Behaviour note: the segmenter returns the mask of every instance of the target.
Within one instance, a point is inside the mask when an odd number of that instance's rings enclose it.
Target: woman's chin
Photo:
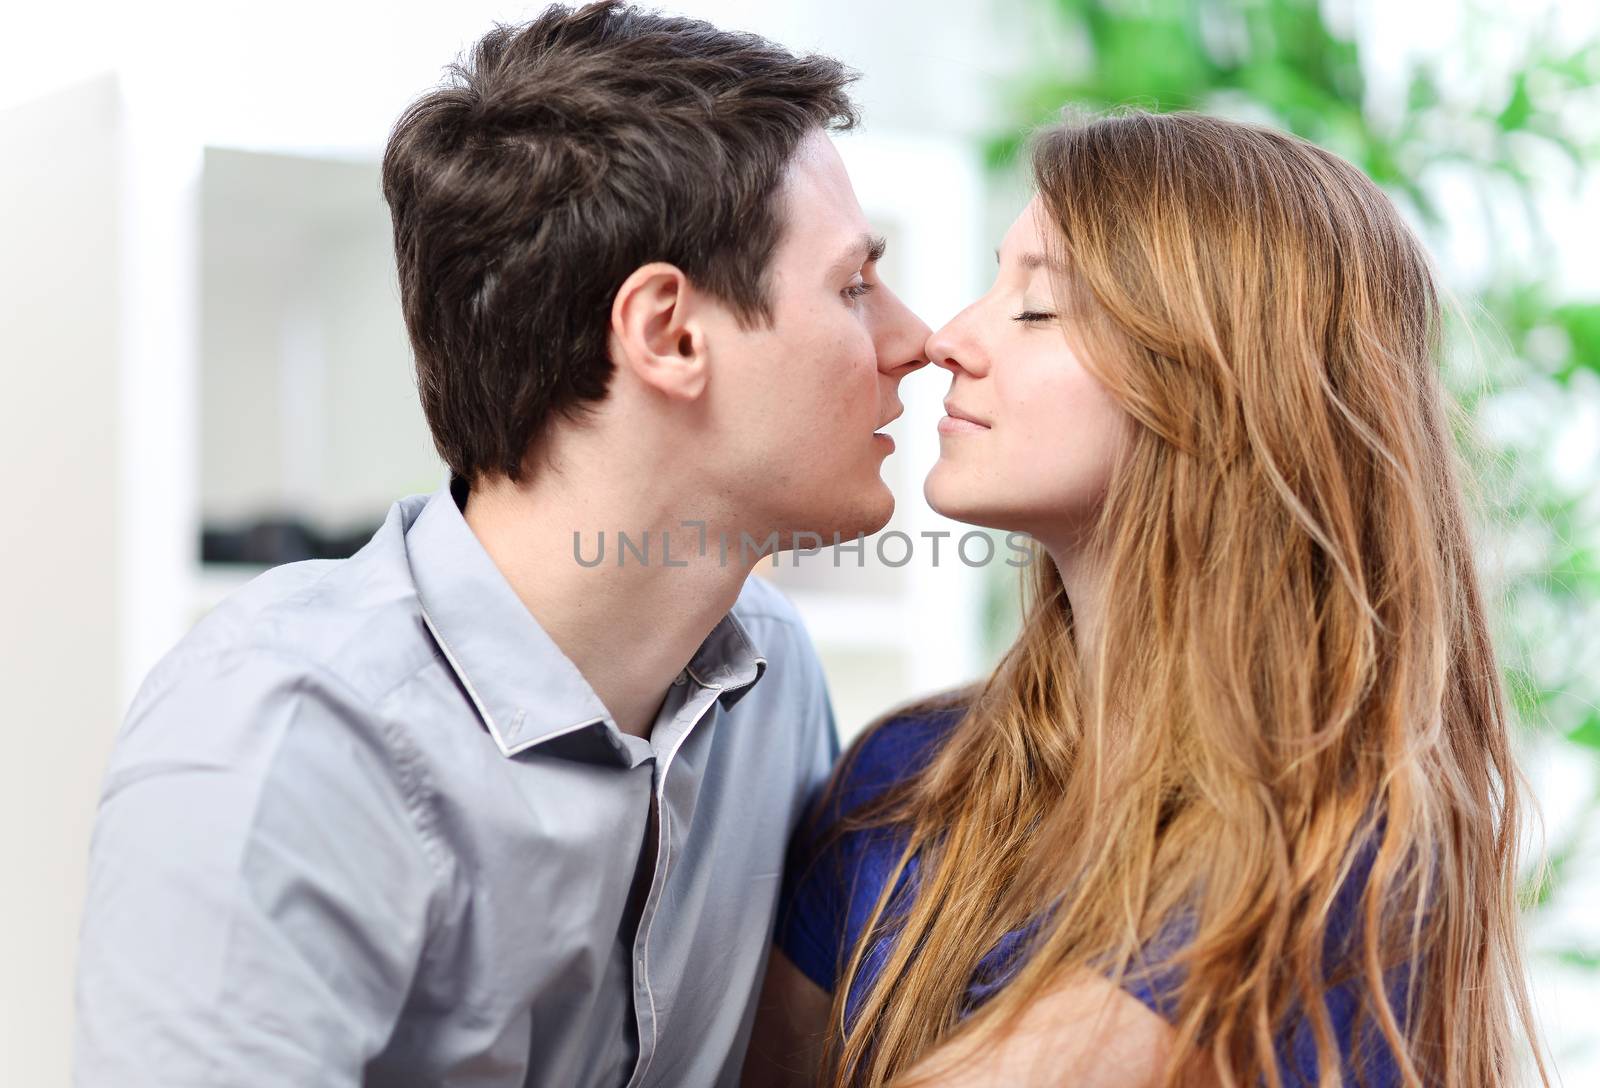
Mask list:
[[[969,486],[951,473],[945,471],[947,466],[941,461],[930,472],[924,484],[924,496],[929,506],[941,516],[969,524],[994,527],[992,504],[984,500],[981,489]]]
[[[961,504],[957,501],[962,490],[957,482],[950,479],[945,462],[940,459],[929,472],[924,482],[923,492],[925,500],[933,510],[943,516],[954,518],[960,517],[954,510]]]

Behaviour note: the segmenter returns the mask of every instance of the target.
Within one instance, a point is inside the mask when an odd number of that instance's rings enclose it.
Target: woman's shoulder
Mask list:
[[[966,713],[962,692],[951,692],[894,709],[868,726],[849,747],[806,821],[797,829],[787,863],[775,942],[802,972],[825,991],[832,992],[848,951],[853,945],[895,863],[897,835],[892,827],[854,828],[843,821],[910,778],[927,764]]]
[[[965,716],[971,692],[961,688],[896,708],[867,726],[846,751],[836,767],[826,806],[830,818],[838,819],[874,801],[924,768]]]

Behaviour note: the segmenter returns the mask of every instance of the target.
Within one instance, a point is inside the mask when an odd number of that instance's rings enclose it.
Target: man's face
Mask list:
[[[903,410],[897,391],[900,379],[923,365],[927,327],[877,278],[875,243],[840,156],[820,129],[800,145],[778,196],[785,226],[767,273],[773,321],[766,327],[740,330],[731,313],[720,311],[713,317],[712,376],[706,390],[722,453],[708,468],[725,510],[751,531],[783,533],[785,547],[795,531],[848,537],[881,529],[893,512],[893,497],[879,474],[894,444],[879,432]]]

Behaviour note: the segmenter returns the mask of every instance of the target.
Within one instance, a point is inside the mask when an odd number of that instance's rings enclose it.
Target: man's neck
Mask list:
[[[683,506],[638,492],[613,493],[546,476],[520,485],[506,480],[482,481],[470,491],[465,513],[467,523],[520,600],[595,691],[622,731],[647,738],[671,683],[735,601],[752,565],[711,546],[701,555],[695,531],[682,529]],[[623,532],[638,546],[645,531],[650,533],[649,559],[642,561],[629,551],[619,566],[618,533]],[[662,530],[672,530],[671,567],[664,562]],[[593,563],[602,532],[605,539],[604,561]]]

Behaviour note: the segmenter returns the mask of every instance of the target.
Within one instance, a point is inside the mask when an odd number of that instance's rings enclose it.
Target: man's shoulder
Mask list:
[[[195,625],[150,672],[134,706],[158,699],[172,687],[246,664],[257,673],[270,671],[292,685],[336,688],[354,702],[375,702],[434,658],[435,652],[422,621],[420,605],[402,553],[395,557],[370,546],[348,559],[303,561],[269,569],[226,597]]]
[[[804,633],[804,626],[796,607],[784,593],[767,578],[753,574],[745,582],[732,610],[734,616],[747,625],[773,625],[786,626]]]
[[[747,579],[730,613],[748,634],[752,643],[771,668],[787,661],[802,664],[806,670],[819,667],[810,635],[796,606],[782,591],[769,580],[758,575],[752,575]]]

